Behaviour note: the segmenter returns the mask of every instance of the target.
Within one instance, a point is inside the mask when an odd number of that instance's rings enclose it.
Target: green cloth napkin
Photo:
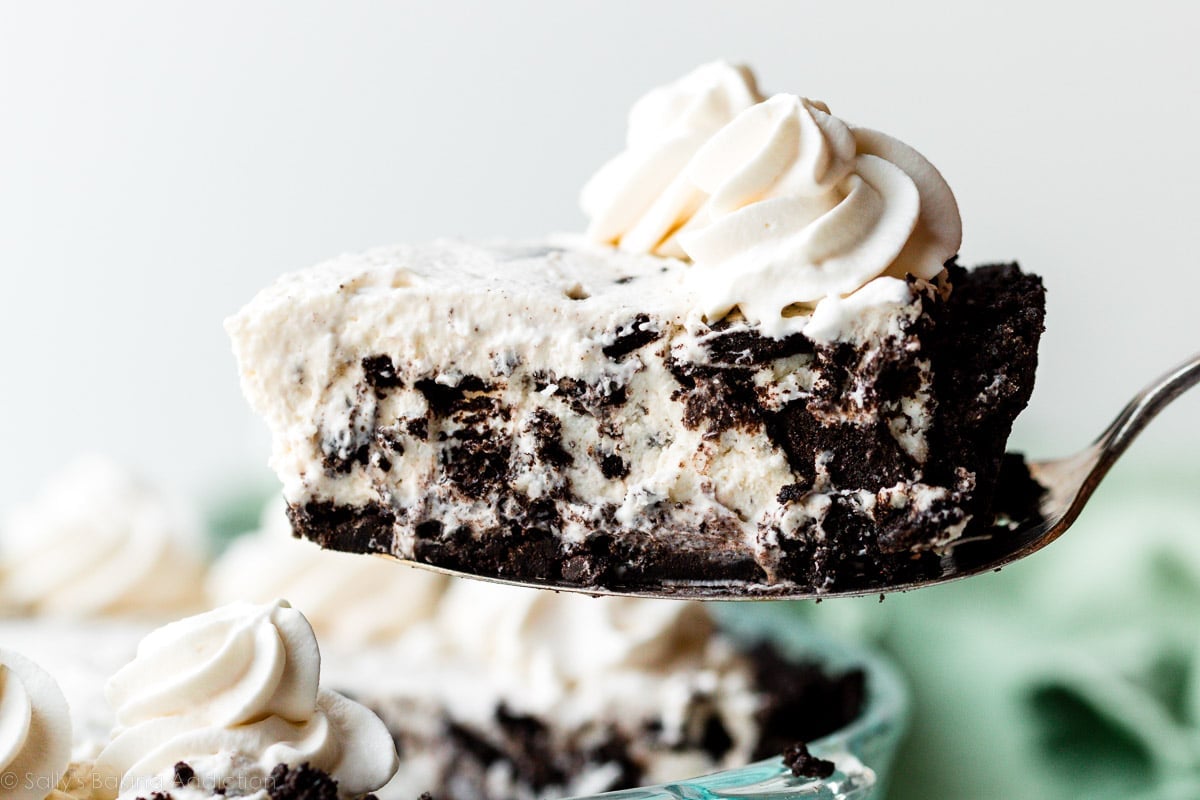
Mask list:
[[[833,632],[871,641],[898,660],[914,688],[914,725],[897,761],[890,796],[897,799],[1140,798],[1195,800],[1200,797],[1200,488],[1194,470],[1166,480],[1122,473],[1105,484],[1074,528],[1052,547],[1000,573],[885,599],[856,599],[794,604],[796,613]]]
[[[256,530],[261,524],[263,512],[271,502],[281,497],[279,485],[273,476],[269,479],[257,479],[243,478],[227,482],[209,499],[203,503],[210,551],[215,554],[222,552],[232,540],[243,534]]]

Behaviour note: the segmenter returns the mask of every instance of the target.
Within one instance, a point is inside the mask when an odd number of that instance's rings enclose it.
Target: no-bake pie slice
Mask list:
[[[917,568],[972,527],[991,524],[1007,435],[1031,393],[1045,305],[1041,281],[1009,264],[967,270],[955,264],[961,226],[953,194],[930,162],[896,139],[840,121],[822,104],[788,94],[763,99],[746,69],[717,62],[646,95],[632,111],[627,150],[600,170],[583,192],[591,223],[586,237],[481,245],[444,241],[350,255],[279,280],[228,321],[248,400],[273,431],[273,458],[297,532],[331,549],[384,554],[466,572],[561,586],[635,588],[679,581],[737,585],[752,593],[799,585],[817,591],[851,587],[864,575]]]

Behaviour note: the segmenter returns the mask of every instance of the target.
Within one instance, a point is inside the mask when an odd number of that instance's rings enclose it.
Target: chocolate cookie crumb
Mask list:
[[[324,771],[312,767],[306,762],[297,767],[291,768],[282,762],[272,770],[268,779],[268,793],[271,800],[338,800],[337,782]]]
[[[787,748],[782,755],[784,763],[791,771],[794,776],[822,779],[830,777],[836,771],[834,762],[815,757],[809,751],[806,743],[800,742]]]
[[[173,780],[176,787],[183,787],[196,782],[196,775],[194,770],[188,763],[180,761],[174,765],[174,771]]]
[[[630,471],[629,467],[624,460],[619,455],[613,454],[604,455],[600,462],[601,470],[603,475],[610,480],[621,479],[627,477]]]
[[[604,355],[613,360],[618,361],[638,349],[659,339],[663,334],[661,330],[656,328],[647,314],[637,314],[634,319],[616,332],[613,342],[602,348]]]
[[[381,396],[388,390],[401,387],[403,382],[398,375],[396,368],[391,358],[387,355],[375,355],[362,358],[362,366],[367,383]]]

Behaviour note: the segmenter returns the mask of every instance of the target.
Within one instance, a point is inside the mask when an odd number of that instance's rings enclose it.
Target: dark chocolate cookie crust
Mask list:
[[[1019,459],[1005,458],[1004,447],[1014,420],[1031,396],[1044,317],[1044,290],[1039,277],[1022,273],[1015,264],[984,266],[969,271],[950,263],[947,276],[952,289],[947,299],[930,296],[909,337],[920,346],[860,350],[849,344],[821,345],[799,335],[772,341],[741,330],[712,336],[708,364],[672,363],[676,399],[685,405],[684,424],[713,433],[738,425],[761,426],[786,455],[799,480],[779,493],[781,502],[798,502],[813,488],[815,455],[826,452],[831,504],[820,534],[781,537],[781,556],[773,578],[810,591],[848,590],[879,574],[914,580],[938,566],[930,535],[973,517],[972,527],[988,525],[998,511],[1013,516],[1029,512],[1028,495],[1036,493]],[[505,513],[502,525],[486,530],[448,526],[438,519],[413,519],[377,503],[351,507],[316,501],[289,510],[295,531],[325,547],[353,552],[392,553],[398,523],[415,531],[414,560],[453,570],[547,584],[635,589],[677,580],[732,582],[757,592],[772,581],[749,549],[728,546],[739,537],[720,528],[678,532],[698,546],[685,551],[621,526],[611,517],[580,544],[563,546],[553,496],[532,502],[507,488],[505,446],[465,427],[444,468],[466,497],[498,496]],[[936,403],[925,463],[919,465],[890,432],[883,417],[868,427],[836,421],[847,385],[869,385],[868,404],[896,406],[919,379],[918,358],[930,362]],[[774,359],[810,353],[823,378],[812,396],[774,409],[764,407],[752,387],[752,367]],[[882,511],[876,520],[864,516],[848,498],[854,490],[881,491],[900,482],[917,480],[951,489],[950,495],[922,510]],[[426,386],[431,414],[469,420],[506,412],[488,393],[487,379],[470,375],[459,387]],[[558,387],[579,409],[602,419],[606,407],[623,402],[619,387],[574,386],[563,380]],[[552,418],[538,428],[538,457],[551,464],[572,458],[562,449]],[[609,356],[618,359],[657,336],[648,320],[636,320]],[[396,375],[390,364],[373,358],[367,373],[376,392],[385,392]],[[610,458],[603,468],[619,476],[623,465]]]

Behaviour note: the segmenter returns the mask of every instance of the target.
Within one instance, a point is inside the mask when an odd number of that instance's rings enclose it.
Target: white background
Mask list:
[[[926,153],[954,186],[964,215],[964,262],[1015,259],[1044,277],[1051,293],[1037,394],[1016,432],[1015,444],[1041,456],[1083,445],[1142,383],[1200,348],[1196,298],[1200,292],[1200,131],[1198,18],[1188,3],[908,2],[867,3],[507,0],[503,2],[56,2],[0,2],[0,508],[18,499],[67,456],[82,449],[108,452],[177,487],[206,491],[265,474],[266,432],[244,407],[220,321],[276,275],[349,249],[440,236],[528,236],[583,226],[575,195],[589,173],[620,147],[626,107],[643,91],[718,55],[743,59],[756,66],[762,87],[823,98],[840,117],[891,132]],[[1134,451],[1130,471],[1163,459],[1198,464],[1200,395],[1171,410]]]

